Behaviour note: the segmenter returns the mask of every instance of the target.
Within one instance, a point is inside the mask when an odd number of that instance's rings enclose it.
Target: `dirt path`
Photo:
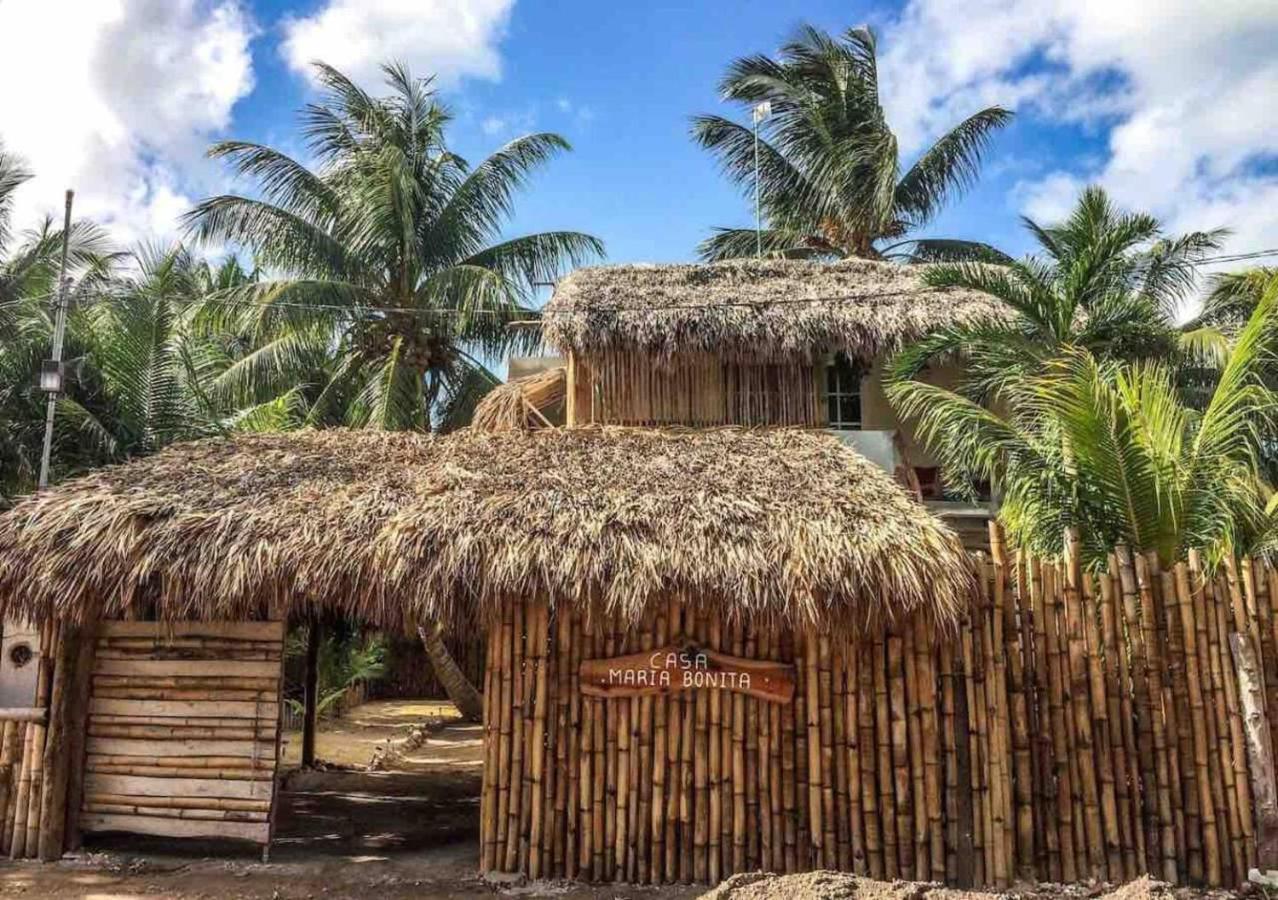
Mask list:
[[[450,728],[445,736],[451,745],[445,754],[438,743],[420,753],[410,753],[402,769],[410,771],[427,770],[445,764],[465,769],[482,767],[482,734],[479,726],[460,726],[460,715],[451,703],[434,700],[379,700],[366,703],[352,709],[340,720],[321,720],[316,739],[316,756],[319,761],[340,767],[365,767],[381,747],[402,742],[413,728],[425,724],[430,727],[446,723],[457,723],[462,730]],[[297,768],[300,759],[301,732],[293,731],[283,734],[281,762],[285,768]]]

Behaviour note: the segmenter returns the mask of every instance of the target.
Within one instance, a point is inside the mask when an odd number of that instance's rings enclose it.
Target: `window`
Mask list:
[[[844,430],[860,430],[862,426],[861,385],[862,372],[861,367],[851,362],[845,354],[839,353],[826,368],[826,396],[828,423],[829,428]]]

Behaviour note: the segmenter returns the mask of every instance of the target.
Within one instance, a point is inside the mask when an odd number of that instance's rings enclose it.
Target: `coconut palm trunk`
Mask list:
[[[474,722],[482,722],[483,715],[482,696],[456,664],[443,640],[443,628],[439,623],[429,623],[418,627],[418,633],[436,674],[450,700],[456,705],[464,719]]]

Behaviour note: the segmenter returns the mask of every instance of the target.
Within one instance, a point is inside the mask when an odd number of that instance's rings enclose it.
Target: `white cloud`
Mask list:
[[[404,62],[418,75],[435,74],[445,87],[466,76],[497,80],[502,72],[498,46],[504,35],[513,0],[328,0],[312,16],[286,19],[281,50],[291,69],[310,75],[313,60],[326,62],[361,83],[379,80],[379,66],[390,59]]]
[[[1055,172],[1037,181],[1021,181],[1014,187],[1014,192],[1025,215],[1040,223],[1050,223],[1062,221],[1074,206],[1080,193],[1086,184],[1085,180],[1065,172]]]
[[[76,189],[76,213],[103,222],[121,243],[148,237],[170,238],[176,235],[177,217],[192,204],[187,192],[200,191],[213,181],[215,170],[202,159],[210,136],[229,125],[233,105],[253,88],[249,49],[254,27],[237,0],[95,0],[91,3],[68,0],[3,0],[0,4],[0,34],[6,36],[0,66],[0,138],[8,150],[22,156],[37,176],[17,193],[17,225],[24,228],[37,214],[60,213],[64,188]]]
[[[1049,119],[1098,130],[1106,142],[1103,159],[1067,161],[1034,184],[1018,185],[1017,196],[1028,213],[1050,218],[1085,180],[1101,182],[1122,205],[1158,213],[1173,230],[1227,225],[1235,229],[1232,250],[1278,247],[1278,176],[1259,174],[1255,162],[1278,155],[1278,119],[1271,106],[1278,91],[1278,6],[1270,0],[1014,0],[913,0],[883,36],[881,66],[886,105],[906,147],[917,151],[923,142],[982,106],[998,103]]]

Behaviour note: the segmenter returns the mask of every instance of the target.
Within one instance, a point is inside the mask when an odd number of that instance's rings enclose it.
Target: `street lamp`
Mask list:
[[[51,396],[60,394],[64,391],[65,367],[62,362],[55,360],[46,360],[42,362],[39,378],[39,386],[42,391]]]

